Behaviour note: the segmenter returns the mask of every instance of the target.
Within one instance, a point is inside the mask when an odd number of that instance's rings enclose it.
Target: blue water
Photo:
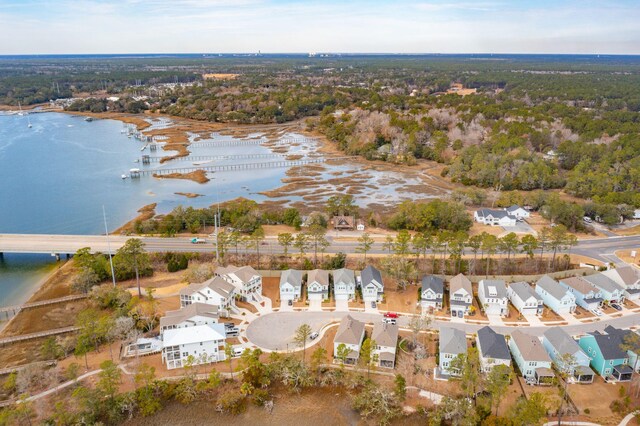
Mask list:
[[[26,116],[0,115],[0,233],[32,233],[95,234],[104,233],[102,206],[106,211],[109,229],[113,230],[136,216],[138,208],[156,202],[158,213],[164,213],[179,205],[208,206],[216,202],[243,196],[259,200],[265,198],[256,193],[280,186],[286,169],[268,169],[253,171],[216,173],[211,175],[212,181],[204,185],[185,180],[144,178],[123,180],[119,177],[132,167],[143,167],[133,161],[140,158],[142,143],[128,137],[122,132],[123,124],[113,120],[96,120],[88,123],[81,117],[58,113],[29,114],[33,127],[28,129]],[[21,303],[26,300],[46,272],[51,269],[55,259],[48,255],[24,255],[6,254],[0,261],[0,306]],[[197,148],[197,155],[233,154],[239,152],[237,147]],[[241,152],[270,152],[265,146],[241,147]],[[206,195],[192,200],[176,195],[175,192],[193,192]],[[182,167],[191,165],[180,161]],[[161,167],[157,163],[147,167]],[[156,155],[164,155],[160,150]]]

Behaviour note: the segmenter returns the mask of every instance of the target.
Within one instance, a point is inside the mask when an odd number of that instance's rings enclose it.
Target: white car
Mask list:
[[[390,325],[395,325],[397,322],[398,321],[394,318],[383,318],[382,321],[383,323],[392,324]]]
[[[597,317],[603,316],[603,312],[599,309],[592,309],[591,311],[594,315],[599,316]]]
[[[316,339],[319,335],[319,333],[317,332],[313,332],[309,337],[310,340],[312,340]]]
[[[592,223],[592,219],[590,217],[586,216],[584,216],[583,219],[584,222],[587,223]]]

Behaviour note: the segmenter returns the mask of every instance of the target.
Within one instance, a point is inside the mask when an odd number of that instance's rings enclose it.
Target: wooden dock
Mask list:
[[[276,140],[254,139],[217,140],[212,140],[187,143],[183,145],[195,148],[200,147],[218,147],[241,146],[253,146],[257,145],[278,146],[296,144],[317,142],[317,139],[309,138],[287,138]]]
[[[51,360],[49,361],[40,361],[31,363],[8,368],[0,369],[0,376],[7,375],[16,372],[18,372],[31,366],[44,366],[42,367],[52,366],[57,364],[57,360]]]
[[[224,155],[202,156],[193,156],[172,158],[172,159],[168,161],[175,162],[200,161],[210,161],[233,160],[256,159],[266,159],[285,158],[291,155],[296,155],[294,154],[242,154],[238,155]],[[144,155],[141,159],[141,164],[160,163],[164,157],[152,157],[148,155]]]
[[[176,173],[189,173],[198,170],[203,170],[209,172],[217,172],[243,170],[254,169],[279,168],[286,168],[303,165],[310,164],[324,163],[327,159],[323,157],[318,158],[313,158],[289,161],[284,160],[282,161],[234,164],[222,165],[216,165],[206,166],[208,165],[178,168],[156,169],[141,170],[135,173],[140,176],[157,175],[164,175]],[[134,177],[132,172],[131,176]]]
[[[71,301],[87,298],[89,295],[81,294],[76,294],[57,298],[34,302],[26,303],[22,305],[16,306],[12,306],[4,307],[0,308],[0,314],[5,314],[8,320],[10,315],[14,316],[22,310],[26,309],[33,308]]]
[[[0,346],[2,346],[27,340],[30,340],[45,337],[52,336],[74,332],[80,329],[80,327],[74,326],[70,326],[61,328],[46,330],[40,332],[18,335],[4,338],[0,338]]]

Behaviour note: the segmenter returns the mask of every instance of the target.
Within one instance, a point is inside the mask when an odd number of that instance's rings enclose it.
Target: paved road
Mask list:
[[[0,234],[0,252],[25,253],[42,253],[73,254],[80,248],[89,247],[94,251],[106,253],[108,249],[108,244],[106,236],[19,234]],[[615,250],[636,248],[640,248],[640,236],[628,236],[586,240],[581,240],[570,252],[582,255],[606,262],[617,261],[613,254]],[[192,244],[189,237],[164,238],[154,237],[139,237],[146,244],[146,249],[151,252],[213,252],[213,239],[207,239],[207,244]],[[339,252],[356,253],[357,242],[341,241],[333,239],[336,233],[332,232],[326,236],[331,245],[327,248],[326,253],[335,253]],[[262,253],[280,253],[282,249],[273,238],[266,240],[261,248]],[[123,245],[129,237],[123,236],[110,236],[109,241],[113,252]],[[382,254],[387,253],[381,242],[374,244],[370,253],[375,254]]]
[[[301,311],[299,312],[276,312],[258,317],[248,325],[246,332],[247,339],[252,343],[261,348],[271,350],[281,350],[292,349],[296,346],[293,342],[296,329],[303,323],[309,324],[314,331],[320,331],[324,326],[334,322],[338,322],[348,314],[358,320],[372,323],[381,321],[382,315],[378,314],[359,312],[317,312]],[[604,319],[596,322],[561,326],[570,335],[580,335],[594,330],[603,331],[608,324],[618,328],[628,328],[640,324],[640,312],[619,317]],[[468,333],[474,333],[485,325],[479,325],[464,323],[456,323],[445,321],[434,321],[432,328],[439,330],[442,326],[450,327],[462,330]],[[545,326],[519,328],[532,335],[540,336],[551,327]],[[517,327],[509,326],[496,326],[491,327],[496,331],[503,334],[510,334]],[[398,323],[400,327],[408,328],[409,316],[400,316]]]

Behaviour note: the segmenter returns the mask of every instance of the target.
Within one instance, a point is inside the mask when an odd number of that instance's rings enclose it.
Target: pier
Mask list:
[[[284,158],[297,154],[243,154],[239,155],[224,155],[202,156],[191,156],[174,158],[168,161],[175,162],[200,161],[215,161],[230,160],[253,159],[267,159]],[[152,157],[149,155],[143,155],[141,159],[142,164],[158,163],[161,162],[164,157]]]
[[[255,139],[247,139],[225,140],[218,141],[214,140],[186,143],[183,145],[195,148],[200,147],[218,147],[241,146],[252,146],[259,145],[276,146],[296,144],[307,143],[314,143],[318,140],[311,138],[286,138],[284,139],[275,140]]]
[[[74,332],[80,329],[80,327],[74,326],[65,327],[56,329],[47,330],[40,332],[18,335],[0,339],[0,346],[2,346],[22,341],[35,339],[62,334]]]
[[[26,309],[33,308],[71,301],[87,298],[89,296],[82,294],[78,294],[76,295],[71,295],[58,298],[45,300],[36,302],[26,303],[22,305],[11,306],[5,307],[0,308],[0,315],[6,316],[6,319],[8,319],[12,316],[14,316],[21,311]]]

